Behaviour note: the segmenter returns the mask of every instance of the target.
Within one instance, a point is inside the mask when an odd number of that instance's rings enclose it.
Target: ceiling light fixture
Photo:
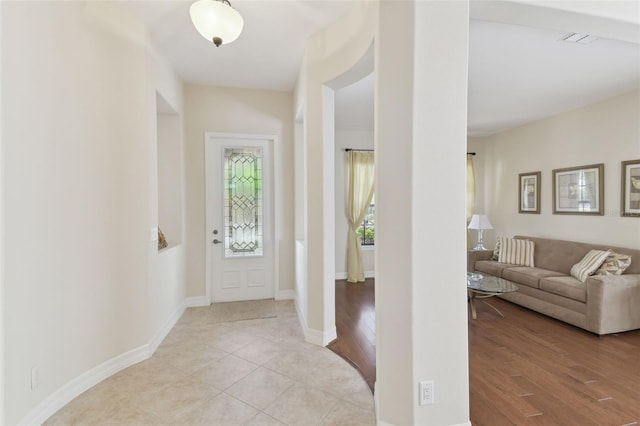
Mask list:
[[[237,39],[243,28],[243,20],[240,14],[233,8],[228,0],[198,0],[190,6],[190,16],[193,23],[200,34],[206,39],[212,42],[217,46],[230,43]]]

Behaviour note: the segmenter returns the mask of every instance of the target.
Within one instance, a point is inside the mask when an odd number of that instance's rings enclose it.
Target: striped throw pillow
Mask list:
[[[500,250],[498,260],[501,263],[514,264],[524,266],[534,267],[534,242],[529,240],[514,239],[502,237],[499,237]]]
[[[631,262],[631,256],[629,255],[616,253],[611,251],[607,257],[604,262],[595,273],[595,275],[620,275],[630,266]]]
[[[585,283],[589,275],[593,275],[606,259],[611,252],[610,250],[605,251],[599,250],[592,250],[586,254],[581,261],[572,266],[570,273],[570,275]]]

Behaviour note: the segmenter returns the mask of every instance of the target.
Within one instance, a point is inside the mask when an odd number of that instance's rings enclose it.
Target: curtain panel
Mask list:
[[[476,190],[475,175],[473,157],[471,154],[467,154],[466,175],[466,225],[468,226],[471,219],[475,211],[476,203]],[[471,249],[471,240],[468,228],[467,231],[467,249]]]
[[[361,282],[365,280],[360,239],[357,233],[357,229],[363,221],[366,215],[374,193],[374,152],[348,151],[347,155],[349,175],[348,211],[347,213],[349,225],[347,248],[347,281],[352,282]]]

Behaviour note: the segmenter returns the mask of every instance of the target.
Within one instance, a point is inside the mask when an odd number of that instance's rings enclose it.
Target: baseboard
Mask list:
[[[337,338],[336,328],[334,327],[331,329],[323,332],[323,331],[310,328],[307,326],[306,321],[300,314],[298,310],[298,315],[302,326],[304,335],[307,342],[320,346],[325,346]]]
[[[377,380],[374,384],[373,396],[374,398],[374,409],[375,413],[376,425],[380,425],[382,423],[380,419],[379,398],[378,397],[379,393],[377,392],[378,386]]]
[[[305,340],[310,343],[318,345],[324,347],[337,338],[337,334],[336,327],[332,327],[330,330],[324,331],[308,328],[304,332],[305,336]]]
[[[185,311],[187,307],[187,300],[184,300],[179,306],[174,313],[165,323],[154,335],[148,345],[149,347],[149,356],[153,355],[158,347],[162,342],[180,318]]]
[[[185,304],[187,308],[192,307],[198,307],[209,306],[211,302],[207,300],[206,296],[197,296],[195,297],[189,297],[185,300]]]
[[[51,416],[75,398],[100,382],[122,370],[148,358],[150,353],[148,345],[143,345],[111,359],[91,369],[72,380],[47,397],[19,422],[20,425],[41,425]]]
[[[335,274],[335,279],[338,280],[346,280],[347,278],[347,273],[345,272],[340,272]],[[365,274],[365,278],[375,278],[375,271],[365,271],[364,274]]]
[[[279,301],[280,300],[291,300],[295,299],[295,290],[291,289],[287,289],[289,290],[279,290],[275,297],[275,300]]]
[[[149,358],[172,329],[187,307],[207,306],[206,297],[193,297],[187,299],[178,307],[174,313],[154,335],[149,343],[112,358],[76,377],[47,397],[25,416],[19,424],[24,425],[40,425],[61,408],[87,390],[122,370]]]
[[[337,338],[337,333],[335,325],[332,329],[322,332],[324,331],[309,328],[307,324],[306,320],[302,314],[297,299],[294,299],[296,311],[305,337],[305,341],[319,346],[325,346]]]
[[[295,306],[299,321],[305,337],[305,341],[320,346],[325,346],[337,337],[336,331],[335,327],[327,332],[322,332],[322,331],[309,328],[305,318],[302,313],[299,307],[298,300],[294,298],[295,302]]]

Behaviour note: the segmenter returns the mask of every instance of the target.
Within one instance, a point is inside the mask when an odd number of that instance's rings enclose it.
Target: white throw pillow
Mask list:
[[[501,263],[514,264],[524,266],[534,267],[534,242],[530,240],[515,239],[502,237],[499,237],[498,242],[500,249],[498,260]]]
[[[606,259],[611,252],[610,250],[605,251],[599,250],[592,250],[586,254],[581,261],[574,265],[571,269],[570,274],[582,282],[586,282],[586,279],[595,272]]]

